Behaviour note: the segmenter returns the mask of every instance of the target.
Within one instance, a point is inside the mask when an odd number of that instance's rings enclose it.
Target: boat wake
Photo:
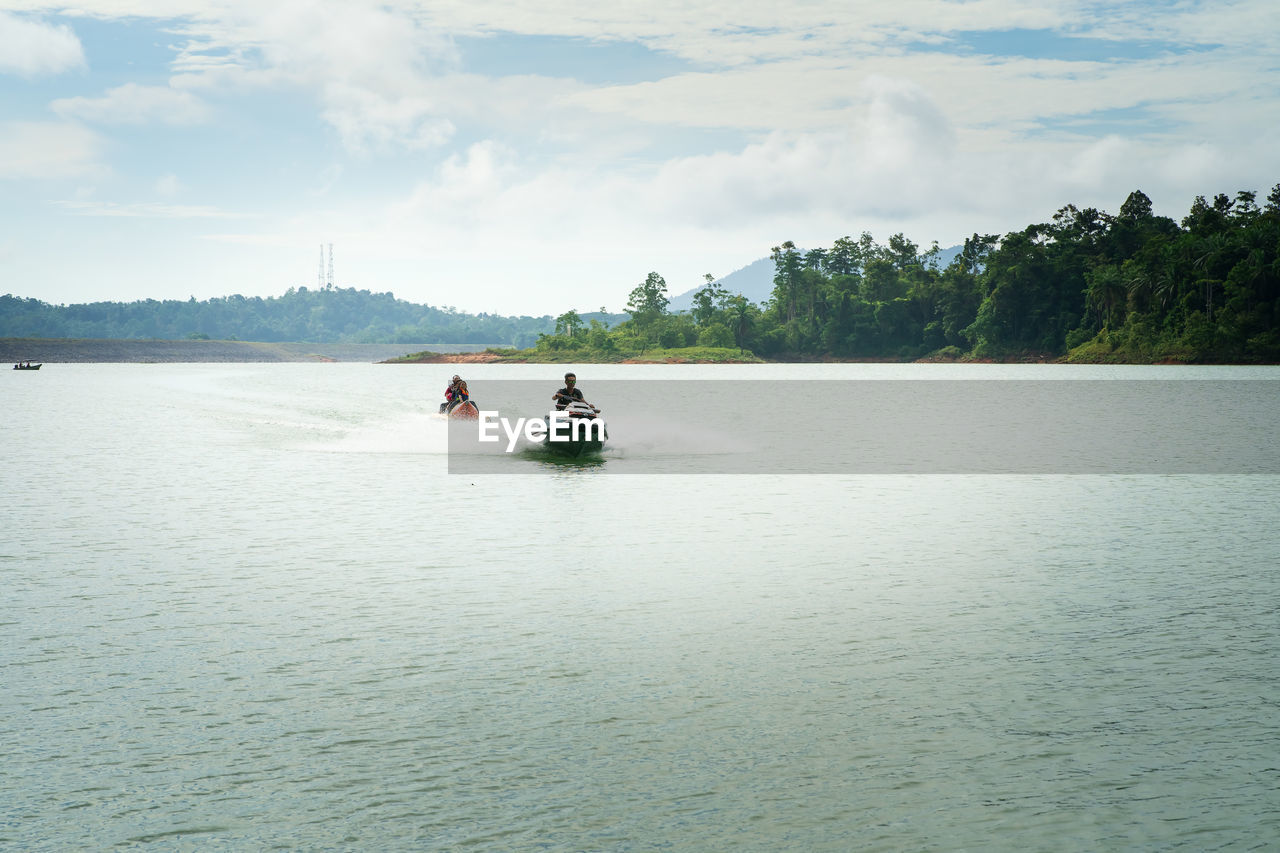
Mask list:
[[[322,453],[426,455],[481,459],[506,457],[516,463],[592,468],[611,463],[633,466],[653,460],[663,469],[683,457],[728,456],[751,453],[757,449],[743,433],[692,427],[665,414],[633,415],[610,421],[609,438],[602,449],[568,457],[541,441],[530,441],[522,433],[511,447],[508,435],[500,434],[500,441],[481,443],[475,441],[477,422],[452,420],[435,412],[414,412],[375,422],[351,425],[327,423],[324,430],[308,430],[309,435],[299,436],[290,445],[297,450]],[[496,463],[483,462],[482,467],[489,470],[491,465]]]
[[[448,419],[435,413],[423,414],[412,413],[380,423],[361,424],[344,431],[339,435],[320,440],[305,441],[294,445],[299,450],[328,453],[441,455],[448,454],[448,432],[450,425]]]
[[[732,434],[703,427],[690,427],[687,423],[659,414],[649,416],[641,415],[618,419],[611,426],[616,436],[605,449],[606,457],[611,453],[620,458],[726,455],[747,453],[757,449],[741,430],[737,430]]]

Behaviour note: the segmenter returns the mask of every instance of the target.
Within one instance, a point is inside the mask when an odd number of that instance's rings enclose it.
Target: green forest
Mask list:
[[[762,306],[719,288],[709,274],[689,313],[668,314],[665,281],[655,272],[631,292],[627,321],[612,329],[581,321],[573,311],[558,318],[555,333],[538,338],[536,351],[607,360],[660,347],[731,347],[771,359],[829,357],[855,359],[1060,359],[1090,362],[1193,362],[1272,363],[1280,361],[1280,188],[1277,184],[1260,208],[1253,192],[1197,198],[1181,222],[1153,214],[1151,200],[1141,191],[1132,192],[1115,215],[1092,208],[1062,207],[1049,221],[1001,236],[974,234],[945,269],[936,264],[937,246],[925,251],[899,233],[881,245],[868,234],[835,240],[831,247],[801,251],[788,241],[772,249],[775,272],[772,298]]]
[[[299,288],[277,298],[231,296],[212,300],[115,302],[62,306],[11,296],[0,297],[0,337],[192,338],[367,343],[425,342],[498,344],[526,351],[518,354],[532,360],[611,361],[697,347],[692,357],[794,359],[1061,359],[1090,362],[1280,363],[1280,183],[1260,206],[1253,191],[1196,198],[1180,222],[1153,213],[1151,200],[1141,191],[1131,192],[1116,214],[1068,204],[1046,221],[1002,236],[973,234],[952,262],[941,267],[936,243],[926,251],[899,233],[881,245],[868,233],[838,238],[827,248],[799,249],[789,240],[771,249],[775,269],[772,296],[762,305],[725,290],[709,273],[689,312],[671,313],[666,281],[655,271],[631,291],[626,316],[565,312],[557,317],[506,317],[422,306],[364,290]]]
[[[393,294],[347,288],[301,289],[289,289],[283,296],[266,298],[235,295],[205,300],[146,300],[127,303],[105,302],[56,306],[34,299],[0,295],[0,337],[65,338],[239,340],[265,342],[382,343],[483,343],[521,347],[533,345],[539,334],[553,331],[553,318],[469,313],[417,304],[395,298]]]

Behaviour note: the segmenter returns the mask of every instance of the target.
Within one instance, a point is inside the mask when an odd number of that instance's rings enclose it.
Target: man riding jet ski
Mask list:
[[[585,453],[599,452],[608,438],[607,428],[599,409],[586,401],[580,389],[576,388],[576,375],[571,372],[564,375],[565,387],[554,393],[555,411],[548,416],[548,431],[544,444],[550,449],[575,457]]]
[[[445,402],[440,405],[439,412],[452,418],[467,419],[473,420],[478,418],[478,407],[471,401],[466,383],[460,376],[455,374],[444,392]]]

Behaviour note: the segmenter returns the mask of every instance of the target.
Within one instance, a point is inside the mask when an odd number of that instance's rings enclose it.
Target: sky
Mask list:
[[[1181,219],[1196,196],[1253,189],[1262,197],[1280,180],[1280,10],[1273,0],[1147,2],[1143,0],[799,0],[786,4],[738,0],[545,0],[536,4],[506,0],[308,0],[82,0],[76,4],[0,1],[0,292],[60,303],[280,295],[291,287],[316,287],[321,245],[333,244],[334,283],[462,311],[536,315],[623,308],[630,290],[658,271],[674,295],[747,265],[787,239],[811,248],[868,230],[882,242],[899,231],[921,245],[954,245],[973,232],[998,234],[1046,221],[1066,203],[1117,211],[1132,189],[1145,191],[1158,213]]]

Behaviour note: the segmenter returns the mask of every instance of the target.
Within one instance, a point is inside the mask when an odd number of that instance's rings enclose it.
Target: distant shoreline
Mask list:
[[[1110,364],[1176,366],[1219,364],[1257,365],[1257,362],[1192,362],[1170,359],[1147,361],[1127,361],[1030,352],[1010,354],[1002,358],[932,355],[914,359],[793,355],[780,358],[736,357],[730,354],[717,354],[713,357],[705,357],[707,348],[689,347],[687,355],[679,349],[655,350],[651,357],[639,356],[606,359],[570,352],[559,354],[556,359],[535,350],[486,351],[467,353],[415,353],[381,362],[388,364],[479,364],[484,363],[507,364],[750,364],[1073,364]]]
[[[189,340],[82,339],[58,338],[0,338],[0,365],[22,362],[63,363],[259,363],[354,362],[375,363],[425,349],[453,349],[458,353],[484,351],[488,344],[374,344]]]
[[[1176,360],[1142,362],[1027,352],[1008,355],[1003,358],[941,357],[937,354],[917,359],[869,358],[841,358],[791,354],[778,358],[764,359],[729,348],[696,347],[652,350],[647,354],[597,359],[581,352],[552,353],[504,348],[481,344],[374,344],[182,340],[0,338],[0,366],[22,362],[43,363],[310,363],[446,364],[610,363],[623,364],[726,364],[879,363],[1005,364],[1187,364]]]
[[[548,353],[531,350],[490,350],[468,353],[421,352],[386,360],[386,364],[472,364],[489,363],[522,364],[536,363],[649,364],[756,364],[871,363],[1064,363],[1066,358],[1055,358],[1038,354],[1024,354],[1001,362],[994,359],[946,358],[928,357],[919,359],[851,358],[796,356],[777,359],[765,359],[749,354],[735,356],[731,350],[717,351],[713,348],[690,347],[654,350],[651,356],[631,356],[623,358],[602,359],[571,352],[562,354],[560,358],[550,358]]]

